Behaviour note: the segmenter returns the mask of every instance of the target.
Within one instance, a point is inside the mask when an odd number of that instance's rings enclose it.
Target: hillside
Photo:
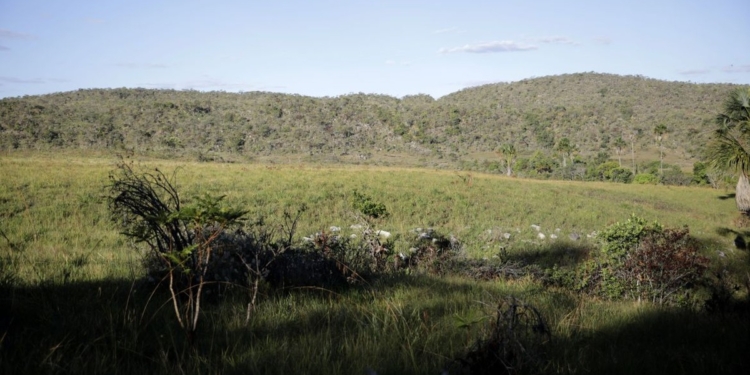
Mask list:
[[[652,130],[658,124],[665,124],[670,131],[664,142],[667,161],[686,167],[699,159],[713,120],[728,92],[737,87],[729,84],[698,84],[662,81],[633,76],[584,73],[529,79],[512,83],[486,85],[462,90],[436,100],[426,95],[407,96],[400,99],[383,95],[359,94],[320,98],[264,92],[235,93],[134,89],[94,89],[0,100],[0,150],[47,150],[52,149],[115,150],[155,156],[225,160],[275,159],[341,163],[369,163],[439,167],[457,167],[468,162],[498,159],[492,152],[501,144],[514,143],[523,157],[539,150],[554,156],[554,147],[563,136],[569,138],[582,158],[591,158],[603,151],[615,158],[618,151],[612,143],[619,137],[632,142],[637,160],[658,160]]]

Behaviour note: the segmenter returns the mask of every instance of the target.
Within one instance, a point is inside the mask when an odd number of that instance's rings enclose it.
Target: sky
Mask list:
[[[497,82],[512,82],[535,77],[584,72],[637,75],[669,81],[750,84],[750,0],[539,0],[535,1],[285,0],[246,0],[242,1],[162,0],[0,0],[0,98],[33,95],[89,88],[134,87],[233,92],[266,91],[321,97],[363,92],[399,97],[426,93],[436,98],[468,87]]]

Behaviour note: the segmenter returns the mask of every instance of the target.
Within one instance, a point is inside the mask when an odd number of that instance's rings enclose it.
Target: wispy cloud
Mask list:
[[[137,63],[127,62],[125,63],[118,63],[114,64],[114,66],[131,69],[161,69],[169,67],[165,64],[155,63]]]
[[[723,68],[722,69],[723,72],[734,73],[749,73],[750,71],[750,65],[731,65]]]
[[[86,23],[93,24],[102,24],[106,23],[105,20],[96,18],[86,18],[85,21]]]
[[[29,40],[37,38],[33,35],[24,33],[16,32],[11,30],[5,29],[0,29],[0,38],[5,39],[12,39]]]
[[[487,42],[471,44],[467,44],[463,46],[450,48],[442,48],[437,52],[442,53],[455,53],[459,52],[474,53],[491,53],[512,52],[516,52],[534,50],[538,49],[538,46],[510,41],[493,41],[491,42]]]
[[[539,43],[552,44],[559,44],[578,45],[579,43],[572,40],[566,37],[560,36],[552,36],[550,37],[534,38],[533,40]]]
[[[686,75],[700,75],[710,73],[710,69],[690,69],[686,70],[683,70],[679,71],[679,74]]]
[[[1,76],[0,77],[0,82],[8,83],[21,84],[40,84],[45,83],[45,81],[41,79],[35,78],[37,79],[24,79],[15,77]]]
[[[7,51],[11,49],[2,45],[0,45],[0,51]]]
[[[611,44],[612,42],[612,40],[610,38],[606,37],[595,37],[597,38],[593,38],[593,41],[598,44],[607,45]]]
[[[451,27],[449,28],[441,29],[433,31],[433,34],[437,34],[454,33],[462,33],[466,31],[460,29],[456,27]]]

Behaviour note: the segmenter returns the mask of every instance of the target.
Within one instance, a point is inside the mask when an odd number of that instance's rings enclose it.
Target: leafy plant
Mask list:
[[[115,218],[124,229],[124,234],[138,242],[147,243],[152,255],[166,269],[173,306],[178,323],[187,332],[189,342],[194,343],[200,314],[202,293],[206,282],[206,277],[214,248],[212,244],[230,227],[240,223],[246,211],[224,207],[220,204],[224,197],[213,197],[207,194],[196,198],[196,203],[190,206],[183,207],[173,179],[167,178],[161,171],[138,173],[128,164],[122,162],[114,173],[110,173],[110,208]]]
[[[366,216],[372,218],[378,218],[388,216],[388,212],[385,205],[383,203],[375,201],[373,198],[355,189],[352,194],[352,207]]]

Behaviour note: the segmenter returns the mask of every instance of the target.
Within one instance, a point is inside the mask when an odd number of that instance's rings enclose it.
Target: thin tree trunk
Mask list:
[[[750,216],[750,182],[747,175],[741,172],[738,183],[736,187],[735,197],[738,210],[744,215]]]
[[[507,176],[509,176],[509,178],[512,174],[512,171],[510,159],[506,161],[507,166],[506,171]]]

